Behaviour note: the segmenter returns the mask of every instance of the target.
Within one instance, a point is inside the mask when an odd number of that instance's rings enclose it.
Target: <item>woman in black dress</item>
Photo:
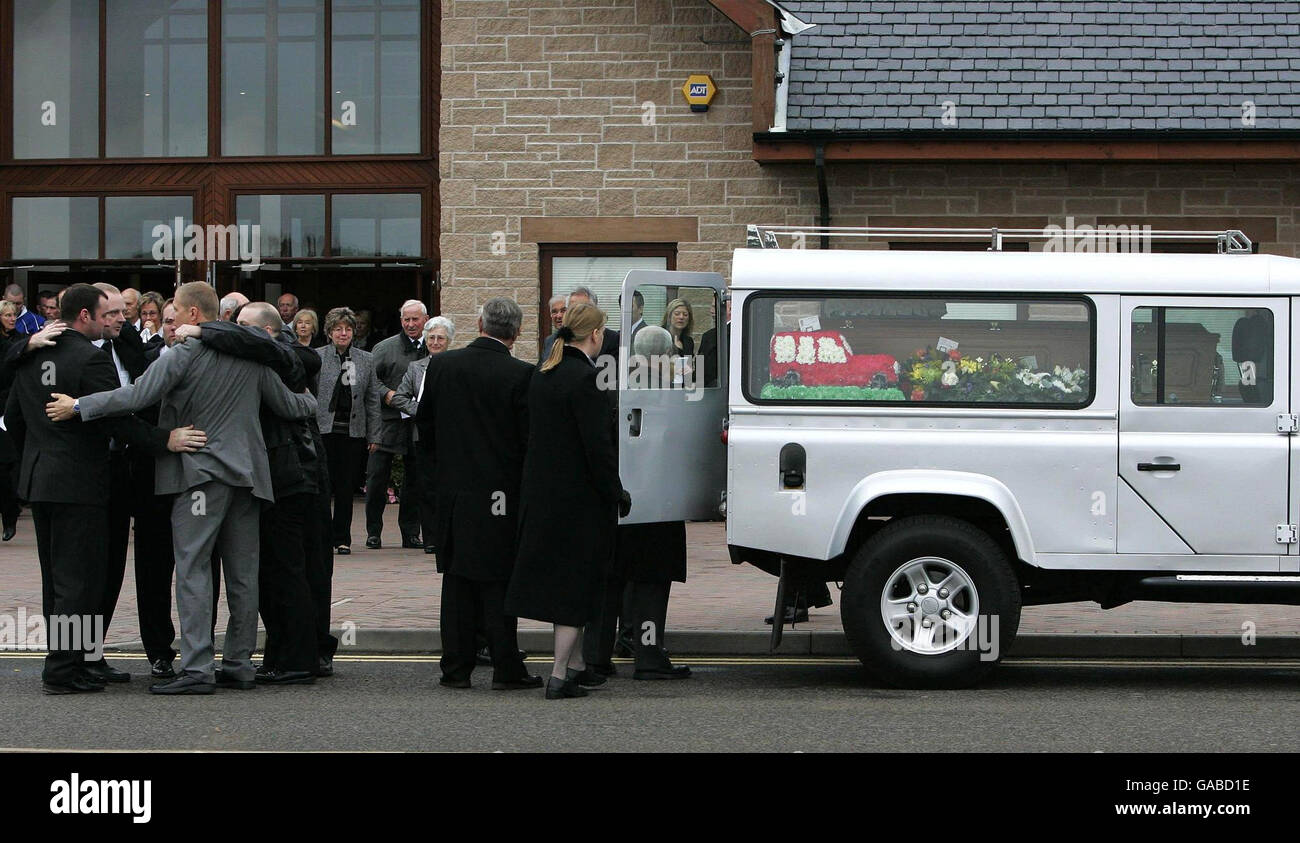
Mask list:
[[[551,622],[554,626],[554,665],[546,690],[547,700],[587,695],[574,678],[585,669],[582,653],[582,627],[599,613],[605,572],[612,558],[617,512],[631,502],[620,487],[611,404],[597,386],[597,370],[593,362],[602,345],[606,315],[593,305],[582,303],[570,307],[549,355],[532,377],[528,394],[529,432],[521,489],[520,535],[516,562],[506,598],[506,610],[509,615]],[[557,541],[557,524],[568,529]]]

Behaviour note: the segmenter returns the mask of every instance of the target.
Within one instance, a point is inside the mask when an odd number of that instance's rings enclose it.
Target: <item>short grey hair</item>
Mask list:
[[[399,309],[399,318],[405,310],[410,307],[418,307],[423,315],[427,316],[428,312],[426,305],[422,302],[418,300],[408,300],[403,303]]]
[[[593,306],[600,306],[596,294],[589,288],[585,286],[576,286],[566,297],[566,307],[569,306],[570,299],[574,295],[582,295],[587,297]]]
[[[482,322],[482,331],[490,337],[509,342],[518,336],[523,318],[522,309],[512,298],[496,297],[487,301],[480,310],[480,318]]]
[[[565,294],[556,294],[552,295],[548,301],[548,307],[554,304],[558,301],[562,301],[566,303],[567,307],[567,300],[568,296]]]
[[[455,332],[455,327],[454,323],[450,318],[440,315],[430,318],[423,327],[421,339],[421,343],[426,343],[430,333],[434,328],[441,327],[446,330],[449,345],[454,338]]]
[[[633,339],[632,348],[634,354],[647,356],[666,355],[670,353],[674,346],[671,334],[668,330],[658,326],[648,325],[638,331]]]
[[[278,309],[272,304],[268,302],[254,302],[244,306],[240,317],[246,317],[261,327],[268,329],[271,336],[278,337],[283,325],[283,321],[279,315]]]

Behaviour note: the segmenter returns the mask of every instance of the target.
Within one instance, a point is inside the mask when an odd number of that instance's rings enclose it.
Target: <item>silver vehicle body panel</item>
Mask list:
[[[1275,543],[1274,523],[1297,520],[1298,471],[1288,471],[1293,438],[1277,434],[1275,416],[1290,408],[1290,303],[1278,296],[1300,296],[1300,260],[1265,255],[1099,254],[740,249],[734,257],[732,354],[729,363],[728,544],[823,561],[844,552],[854,524],[867,505],[883,496],[913,493],[950,495],[985,500],[1003,513],[1018,557],[1029,564],[1056,569],[1208,571],[1276,573],[1298,569],[1294,548]],[[767,290],[808,296],[834,291],[1070,294],[1086,296],[1096,305],[1095,399],[1083,409],[954,408],[896,405],[754,405],[743,392],[746,300]],[[1136,407],[1129,398],[1129,315],[1133,306],[1162,304],[1176,307],[1274,307],[1277,364],[1274,401],[1271,407]],[[802,444],[808,457],[804,490],[782,490],[777,455],[786,443]],[[1187,454],[1185,472],[1132,472],[1126,464],[1166,454]],[[1161,495],[1155,510],[1138,492]]]

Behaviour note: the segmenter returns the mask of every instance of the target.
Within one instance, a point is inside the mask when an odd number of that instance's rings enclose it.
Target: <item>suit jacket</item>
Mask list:
[[[382,432],[380,442],[381,449],[393,453],[404,453],[409,446],[407,426],[403,424],[399,409],[383,403],[382,398],[387,391],[399,389],[408,368],[413,362],[428,356],[427,346],[418,340],[414,343],[404,334],[400,333],[378,342],[371,353],[376,379],[380,388]]]
[[[422,452],[431,462],[436,493],[437,537],[432,543],[438,548],[437,563],[439,571],[481,581],[506,581],[511,577],[516,549],[516,527],[520,504],[519,490],[528,432],[527,389],[533,370],[528,363],[514,359],[505,344],[488,337],[478,337],[466,347],[428,358],[423,395],[415,412]]]
[[[270,502],[274,497],[259,413],[263,401],[280,417],[303,420],[316,411],[316,402],[311,396],[291,393],[271,370],[254,362],[219,353],[198,339],[175,345],[134,384],[80,398],[82,418],[88,421],[125,414],[161,402],[159,417],[163,429],[191,424],[207,433],[208,443],[199,453],[168,454],[157,460],[155,475],[157,494],[177,494],[212,480],[234,487],[251,488],[255,498]]]
[[[354,379],[352,385],[352,406],[349,418],[349,437],[362,439],[368,443],[380,443],[382,426],[380,407],[380,388],[375,377],[372,357],[370,353],[354,347],[350,351],[350,359],[354,367]],[[317,419],[319,429],[322,435],[329,434],[333,429],[334,413],[330,408],[336,383],[339,379],[340,367],[338,355],[332,343],[314,350],[322,360],[319,376]]]
[[[118,387],[118,375],[110,357],[83,335],[70,329],[57,338],[54,345],[28,354],[18,361],[4,416],[21,452],[18,492],[21,497],[34,502],[90,504],[106,505],[109,494],[109,437],[115,437],[126,444],[137,445],[157,454],[166,454],[167,433],[151,427],[134,417],[93,424],[77,419],[55,423],[46,418],[45,407],[54,391],[72,396]]]
[[[400,413],[405,413],[412,418],[404,420],[404,424],[409,428],[412,442],[419,442],[419,432],[414,420],[418,409],[418,396],[422,394],[428,363],[431,357],[427,356],[411,362],[391,404]]]

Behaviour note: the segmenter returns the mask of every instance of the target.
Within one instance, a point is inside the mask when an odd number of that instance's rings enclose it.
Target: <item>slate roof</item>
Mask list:
[[[1019,2],[853,2],[849,0],[779,0],[781,6],[814,27],[793,38],[786,129],[849,132],[891,130],[1013,130],[1076,131],[1224,130],[1259,131],[1300,128],[1300,2]],[[945,100],[955,103],[956,126],[946,126],[941,120]],[[1243,102],[1254,102],[1255,127],[1243,126]]]

